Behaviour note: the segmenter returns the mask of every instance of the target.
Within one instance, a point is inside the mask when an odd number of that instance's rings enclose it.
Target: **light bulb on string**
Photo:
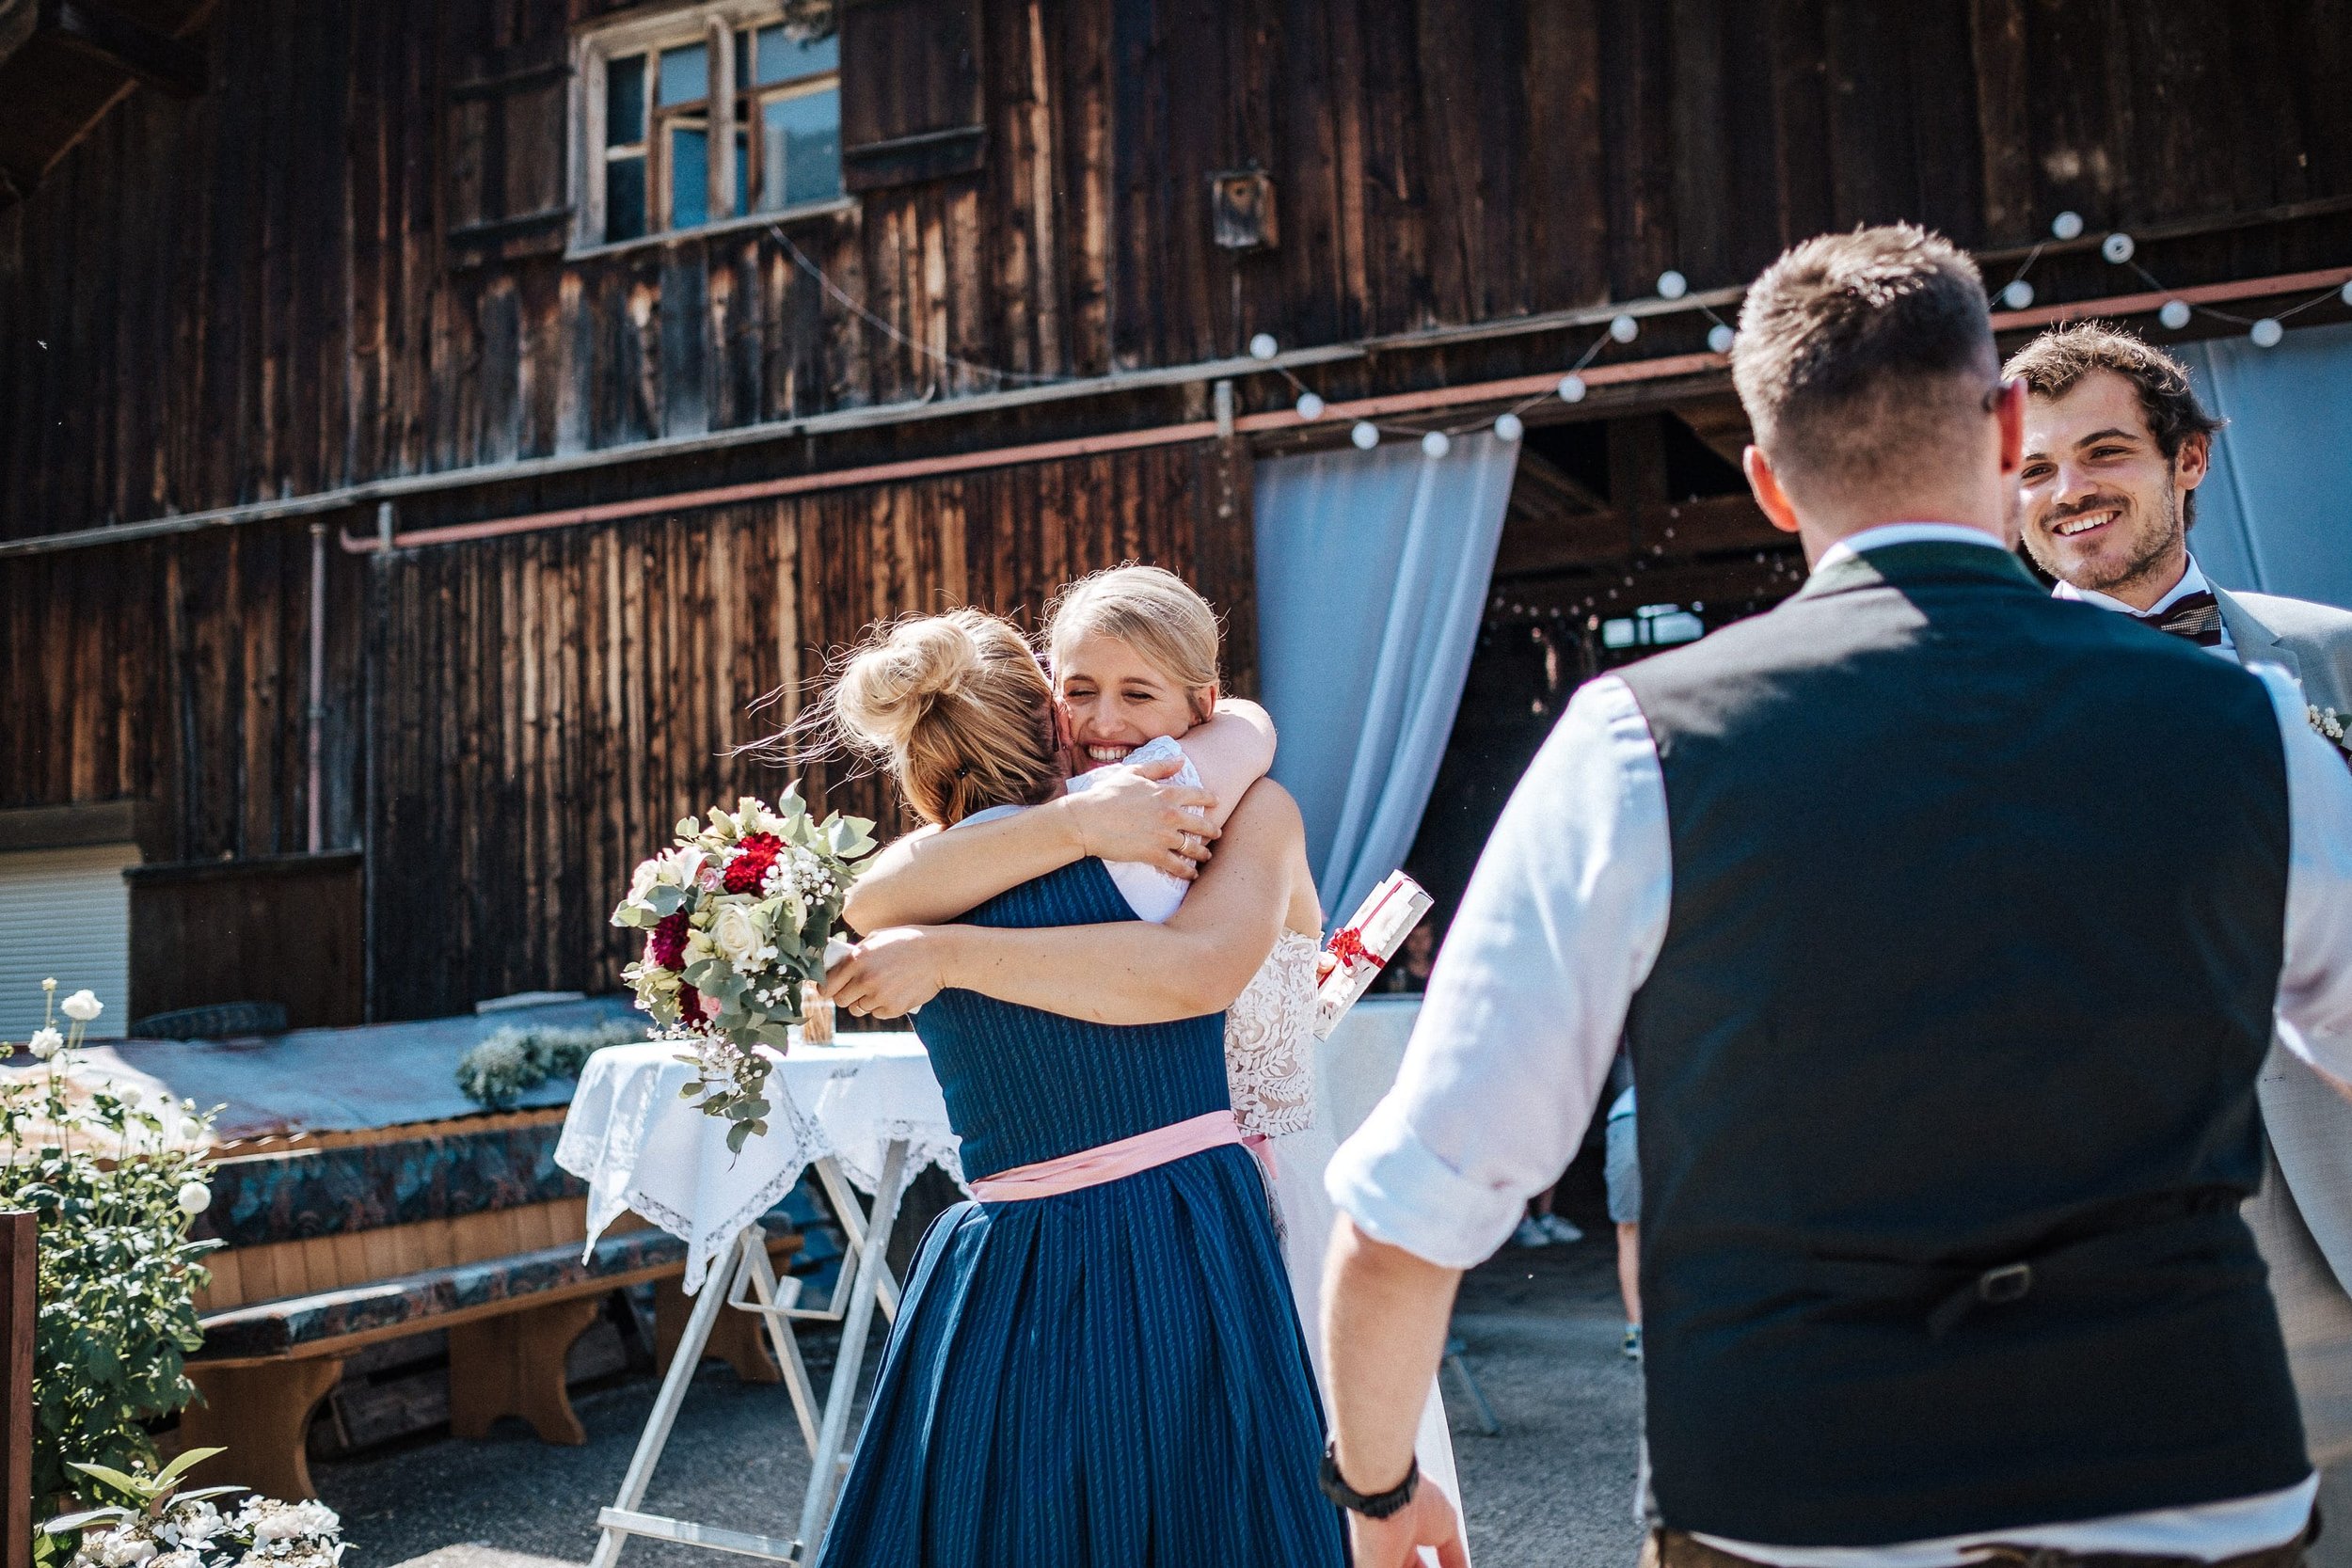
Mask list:
[[[1621,313],[1613,319],[1608,329],[1608,336],[1616,342],[1624,344],[1632,342],[1638,335],[1639,325],[1635,318],[1629,314]]]
[[[2108,234],[2102,243],[2101,251],[2106,260],[2111,263],[2122,264],[2130,261],[2136,252],[2136,242],[2129,233],[2119,230]]]
[[[2083,232],[2085,225],[2083,217],[2073,210],[2059,212],[2052,220],[2051,230],[2054,237],[2061,241],[2070,241],[2075,239]]]
[[[1496,419],[1492,431],[1496,436],[1505,442],[1517,442],[1522,438],[1524,432],[1523,422],[1518,414],[1506,411]]]
[[[1251,356],[1260,360],[1271,360],[1279,352],[1279,342],[1271,333],[1259,332],[1250,339],[1248,348]]]
[[[2008,284],[2002,291],[2001,297],[2004,304],[2012,310],[2022,310],[2030,306],[2034,297],[2033,286],[2024,278],[2018,278]]]
[[[2168,329],[2177,331],[2186,326],[2191,320],[2192,310],[2187,302],[2177,298],[2167,300],[2158,310],[2158,321]]]
[[[1445,432],[1433,430],[1424,434],[1421,441],[1421,447],[1425,456],[1432,458],[1442,458],[1450,451],[1451,441]]]
[[[1656,284],[1656,292],[1660,297],[1670,301],[1682,299],[1688,292],[1688,280],[1678,270],[1669,269],[1660,275]]]
[[[1571,372],[1562,378],[1557,388],[1557,394],[1564,403],[1574,404],[1581,403],[1586,397],[1589,388],[1581,374]]]
[[[1350,438],[1355,447],[1362,451],[1371,451],[1378,444],[1380,436],[1376,426],[1368,420],[1359,420],[1351,428]]]
[[[2340,298],[2345,306],[2352,307],[2352,280],[2347,280],[2340,291]]]
[[[1735,331],[1728,324],[1717,323],[1710,327],[1707,339],[1708,345],[1710,351],[1719,355],[1727,355],[1732,349],[1736,337]]]
[[[1326,408],[1325,400],[1315,392],[1310,390],[1302,392],[1296,400],[1295,408],[1298,415],[1302,420],[1311,421],[1321,418]]]
[[[2283,338],[2283,326],[2277,318],[2263,318],[2253,323],[2249,332],[2249,339],[2256,346],[2266,349],[2277,346]]]

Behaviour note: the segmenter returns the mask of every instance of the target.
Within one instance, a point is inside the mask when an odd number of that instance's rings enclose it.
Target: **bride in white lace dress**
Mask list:
[[[1171,574],[1131,566],[1083,580],[1062,595],[1052,630],[1054,686],[1075,768],[1065,797],[1010,817],[900,840],[874,857],[852,892],[847,918],[860,931],[944,922],[1025,880],[1089,855],[1102,859],[1138,916],[1149,923],[1168,921],[1229,813],[1272,762],[1275,735],[1263,708],[1216,693],[1216,619],[1203,601]],[[1322,1182],[1337,1139],[1317,1113],[1311,1032],[1321,915],[1301,842],[1291,852],[1289,911],[1269,954],[1227,1011],[1226,1062],[1236,1118],[1265,1167],[1304,1337],[1322,1377],[1319,1313],[1323,1259],[1336,1216]],[[1459,1505],[1460,1492],[1443,1407],[1433,1381],[1415,1445],[1422,1473]]]

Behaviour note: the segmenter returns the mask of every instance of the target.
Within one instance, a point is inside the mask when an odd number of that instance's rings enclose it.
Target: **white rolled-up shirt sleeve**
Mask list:
[[[1581,688],[1508,802],[1480,861],[1438,961],[1395,1085],[1339,1151],[1326,1173],[1328,1196],[1366,1234],[1445,1267],[1469,1268],[1487,1258],[1511,1233],[1529,1197],[1554,1183],[1573,1155],[1604,1088],[1632,995],[1645,980],[1664,939],[1671,895],[1671,853],[1663,782],[1653,736],[1628,686],[1606,675]]]
[[[2279,1037],[2289,1049],[2334,1079],[2352,1085],[2352,773],[2342,752],[2311,728],[2304,693],[2290,675],[2274,665],[2249,665],[2270,690],[2284,742],[2290,839],[2283,961],[2278,995]]]

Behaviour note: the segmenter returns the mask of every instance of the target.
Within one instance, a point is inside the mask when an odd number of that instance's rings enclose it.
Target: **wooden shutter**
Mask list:
[[[560,32],[548,38],[503,46],[454,52],[458,66],[446,91],[446,241],[453,267],[562,250],[567,242],[573,214],[568,181],[570,69],[566,39]]]
[[[986,144],[977,0],[842,0],[838,10],[844,180],[849,192],[881,189],[969,173],[981,167]]]

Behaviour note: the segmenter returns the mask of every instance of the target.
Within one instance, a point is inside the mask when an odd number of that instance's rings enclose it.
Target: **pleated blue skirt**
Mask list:
[[[1342,1522],[1315,1483],[1325,1428],[1257,1165],[1246,1149],[1228,1145],[1100,1186],[1023,1202],[958,1205],[927,1233],[909,1281],[840,1506],[817,1560],[827,1568],[1331,1568],[1345,1561]]]

